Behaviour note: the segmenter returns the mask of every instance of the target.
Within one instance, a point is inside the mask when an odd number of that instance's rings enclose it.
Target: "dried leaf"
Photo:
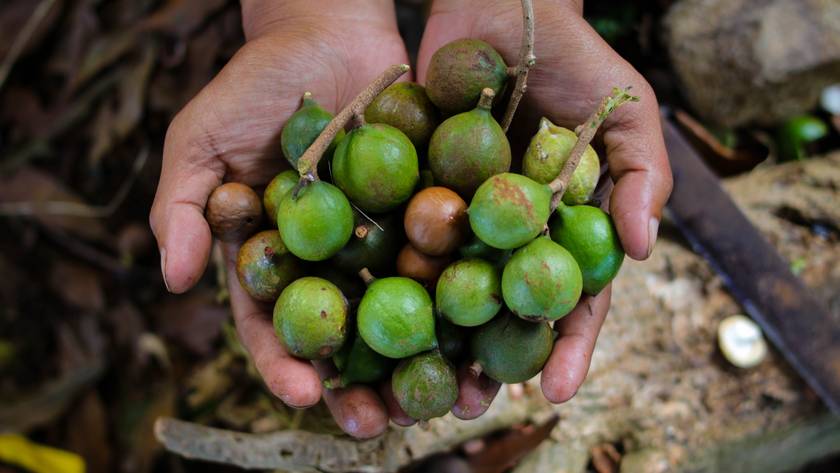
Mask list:
[[[3,121],[9,123],[14,133],[22,137],[35,137],[42,136],[44,129],[44,123],[49,122],[53,118],[49,112],[43,108],[40,100],[33,89],[20,86],[10,86],[3,96],[3,105],[0,115]]]
[[[769,157],[769,148],[749,134],[730,131],[733,143],[728,143],[722,140],[689,114],[678,109],[674,115],[686,136],[701,153],[706,163],[722,176],[733,175],[750,170]]]
[[[197,369],[187,380],[187,386],[189,390],[186,399],[187,405],[194,409],[221,398],[234,385],[234,381],[230,375],[229,370],[232,364],[236,361],[235,356],[230,351],[225,351],[218,357]]]
[[[63,39],[57,45],[45,67],[49,73],[64,77],[73,76],[78,69],[85,52],[85,48],[100,34],[101,23],[97,15],[96,8],[98,0],[76,0],[63,22],[63,26],[59,36]]]
[[[120,471],[127,473],[150,473],[156,459],[162,448],[155,438],[154,427],[156,419],[172,415],[175,411],[176,401],[176,384],[170,380],[155,387],[148,394],[135,398],[124,405],[120,413],[120,428],[118,432],[121,444],[126,454],[121,460]]]
[[[613,445],[609,443],[604,443],[606,444],[597,445],[591,448],[590,452],[592,465],[597,473],[618,473],[621,460],[621,455]]]
[[[474,473],[502,473],[514,465],[547,438],[560,419],[555,416],[539,426],[528,426],[511,430],[495,438],[486,439],[486,447],[478,453],[469,456],[468,460]]]
[[[0,4],[0,60],[4,60],[14,42],[27,22],[39,6],[40,1],[11,1]],[[39,44],[44,37],[52,28],[59,19],[63,4],[61,0],[53,5],[34,30],[22,51],[22,56]]]
[[[160,307],[153,311],[155,315],[156,331],[168,339],[180,344],[191,351],[199,355],[205,356],[211,353],[213,345],[220,336],[223,324],[229,317],[229,309],[225,306],[221,306],[216,303],[214,290],[195,290],[184,295],[168,297]]]
[[[144,111],[147,84],[157,57],[158,49],[154,43],[147,44],[139,61],[128,68],[124,78],[117,86],[116,105],[107,102],[102,105],[94,126],[91,131],[93,141],[88,158],[88,165],[95,168],[101,159],[132,132],[142,119]]]
[[[105,296],[100,275],[97,271],[83,265],[66,261],[58,261],[50,270],[49,282],[52,289],[67,305],[93,312],[102,312],[105,308]]]
[[[79,454],[85,459],[88,473],[105,473],[113,471],[111,466],[113,459],[108,428],[108,421],[106,409],[101,399],[95,390],[90,390],[76,402],[65,422],[65,431],[66,445],[70,450]]]
[[[227,0],[169,0],[166,5],[145,19],[142,23],[141,30],[161,32],[179,37],[186,37],[202,25],[208,17],[226,5]]]
[[[69,202],[83,205],[84,201],[51,175],[31,167],[26,167],[7,177],[0,177],[0,201],[5,205],[12,205],[18,203],[41,203],[51,201]],[[103,241],[107,238],[107,231],[100,221],[95,219],[64,215],[51,215],[36,213],[33,217],[42,224],[46,226],[63,230],[90,240]]]
[[[75,90],[126,54],[147,41],[150,34],[158,33],[171,35],[182,38],[187,36],[204,23],[207,18],[226,4],[226,0],[169,0],[165,5],[133,26],[110,35],[102,37],[90,48],[78,72],[69,82],[68,90]]]
[[[125,300],[109,310],[106,315],[106,320],[112,331],[112,336],[114,344],[118,347],[132,347],[140,335],[146,330],[145,323],[142,313],[130,302]]]
[[[97,380],[104,370],[104,365],[101,361],[93,360],[56,380],[43,385],[37,392],[28,394],[17,400],[4,401],[0,406],[0,433],[9,432],[27,432],[32,429],[51,422],[60,415],[82,390],[91,385]]]

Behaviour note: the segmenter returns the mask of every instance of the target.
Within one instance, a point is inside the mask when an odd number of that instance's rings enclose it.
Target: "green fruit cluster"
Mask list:
[[[471,365],[498,382],[517,383],[538,375],[551,352],[555,336],[550,323],[570,314],[583,294],[597,295],[616,275],[624,256],[610,215],[588,204],[600,175],[598,154],[588,147],[557,211],[552,210],[553,191],[547,184],[557,176],[575,144],[576,133],[543,119],[522,159],[522,173],[511,172],[512,152],[506,134],[494,117],[494,101],[506,91],[508,66],[488,43],[471,39],[454,41],[440,49],[431,60],[426,87],[412,83],[391,84],[372,101],[354,128],[338,135],[322,157],[317,179],[302,179],[295,170],[281,172],[265,189],[263,207],[275,229],[258,233],[242,245],[236,267],[241,284],[255,300],[274,302],[274,325],[279,343],[293,356],[312,360],[332,358],[339,374],[324,383],[330,390],[357,383],[378,383],[389,378],[397,402],[410,417],[423,420],[447,414],[459,396],[455,365]],[[306,94],[301,108],[287,122],[281,136],[281,151],[293,167],[333,117]]]

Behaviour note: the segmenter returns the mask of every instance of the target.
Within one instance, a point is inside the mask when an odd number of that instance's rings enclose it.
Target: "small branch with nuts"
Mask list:
[[[317,167],[321,158],[330,145],[337,134],[341,130],[353,119],[360,120],[363,124],[363,116],[366,109],[378,94],[404,74],[410,70],[410,66],[403,64],[390,66],[378,77],[371,83],[349,104],[336,115],[300,158],[298,165],[298,170],[301,177],[301,182],[295,190],[295,196],[299,187],[318,180]]]
[[[549,185],[553,193],[551,208],[552,212],[557,208],[579,163],[587,147],[594,138],[598,129],[612,112],[620,106],[628,102],[638,102],[640,97],[629,94],[630,86],[623,89],[613,88],[611,95],[603,98],[597,110],[588,118],[586,122],[576,128],[577,140],[559,174]]]

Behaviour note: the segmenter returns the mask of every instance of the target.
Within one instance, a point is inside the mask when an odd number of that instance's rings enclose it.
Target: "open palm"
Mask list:
[[[302,94],[309,90],[324,108],[335,111],[346,104],[389,65],[408,62],[405,49],[397,31],[393,9],[369,6],[325,8],[324,15],[287,16],[261,28],[246,28],[247,42],[216,77],[173,120],[166,137],[161,176],[150,219],[160,249],[162,269],[167,287],[171,292],[180,293],[190,289],[205,271],[213,238],[204,216],[204,207],[211,192],[224,181],[237,181],[253,186],[263,186],[281,169],[288,166],[280,153],[279,136],[284,123],[300,104]],[[270,318],[271,309],[252,300],[241,287],[235,272],[235,259],[239,244],[230,244],[225,248],[233,313],[240,339],[249,351],[268,388],[287,404],[297,407],[313,406],[323,395],[340,426],[350,434],[361,437],[376,436],[384,430],[388,421],[387,405],[396,405],[390,398],[386,403],[369,387],[360,387],[331,391],[322,390],[320,375],[328,376],[326,364],[316,366],[288,355],[276,339]]]
[[[632,86],[633,94],[641,96],[641,103],[628,105],[618,110],[604,123],[602,136],[610,175],[615,184],[610,201],[610,209],[626,253],[635,260],[648,258],[655,242],[661,211],[671,190],[671,176],[663,141],[656,98],[651,88],[639,73],[608,46],[582,18],[582,0],[558,0],[551,2],[535,2],[535,53],[538,65],[530,73],[527,93],[514,120],[528,136],[536,131],[538,117],[545,116],[557,124],[573,129],[584,122],[613,87]],[[522,26],[522,9],[520,0],[436,0],[433,4],[418,58],[418,82],[423,83],[431,56],[444,44],[459,38],[476,38],[485,40],[497,49],[509,65],[515,65],[518,59]],[[610,288],[606,287],[597,297],[584,297],[572,313],[557,322],[555,326],[560,335],[542,374],[542,388],[546,398],[554,402],[563,402],[573,397],[586,375],[597,336],[610,304]]]

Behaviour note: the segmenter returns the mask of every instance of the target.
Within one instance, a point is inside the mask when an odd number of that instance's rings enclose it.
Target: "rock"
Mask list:
[[[835,82],[840,75],[840,2],[835,0],[681,0],[672,7],[664,19],[664,36],[674,68],[682,84],[683,92],[697,112],[706,119],[722,126],[734,127],[750,123],[772,125],[816,106],[823,88]]]

